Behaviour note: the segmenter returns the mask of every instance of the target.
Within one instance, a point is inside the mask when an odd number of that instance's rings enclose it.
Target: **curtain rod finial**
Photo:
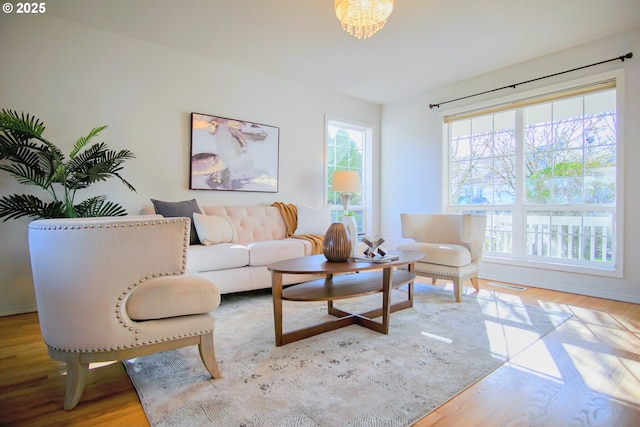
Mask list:
[[[630,52],[625,55],[620,57],[620,58],[623,63],[625,59],[629,59],[633,57],[633,53],[631,52]]]
[[[429,108],[432,109],[435,107],[439,108],[440,104],[429,104]]]

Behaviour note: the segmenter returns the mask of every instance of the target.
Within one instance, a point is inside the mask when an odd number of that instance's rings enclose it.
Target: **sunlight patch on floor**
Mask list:
[[[89,365],[89,369],[95,369],[114,364],[120,362],[116,360],[113,361],[99,362],[90,363]]]
[[[522,301],[522,299],[520,295],[504,293],[497,291],[481,288],[477,295],[483,297],[485,297],[502,301],[507,302],[510,304],[521,306],[527,305]]]
[[[531,342],[536,341],[539,337],[538,333],[524,329],[511,325],[506,325],[499,321],[486,320],[484,323],[491,353],[500,357],[512,357],[528,346]]]
[[[452,339],[433,334],[423,331],[421,333],[422,335],[439,341],[444,342],[448,344],[450,344],[454,341]]]
[[[117,359],[113,361],[97,362],[89,363],[88,369],[90,370],[97,369],[103,367],[112,365],[119,362]],[[65,365],[65,370],[60,374],[62,375],[66,375],[69,373],[66,371],[66,367]]]
[[[558,371],[557,374],[550,374],[555,367],[557,372],[557,367],[553,361],[552,361],[550,365],[542,366],[542,369],[536,368],[529,366],[525,366],[508,362],[504,365],[512,369],[531,375],[541,378],[546,381],[550,381],[557,384],[563,384],[565,383]]]
[[[612,328],[623,329],[628,329],[615,317],[607,312],[584,308],[570,305],[571,306],[567,306],[568,310],[579,320],[586,324],[605,326]]]
[[[624,358],[576,345],[564,343],[563,347],[571,359],[575,368],[581,376],[584,383],[592,390],[640,406],[640,361]]]
[[[573,312],[568,308],[566,304],[559,303],[540,300],[536,300],[537,306],[547,311],[551,311],[565,313],[573,314]]]
[[[515,306],[510,304],[504,304],[499,301],[491,300],[483,300],[478,302],[485,316],[496,318],[499,321],[517,323],[528,326],[532,326],[532,322],[526,310],[520,305]]]
[[[562,382],[563,376],[558,364],[544,341],[540,340],[535,343],[524,352],[520,354],[510,362],[510,366],[522,371],[531,373],[541,377],[557,381]]]

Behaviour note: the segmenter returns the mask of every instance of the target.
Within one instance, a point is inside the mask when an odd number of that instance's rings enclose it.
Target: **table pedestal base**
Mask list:
[[[384,268],[383,273],[369,273],[334,276],[329,274],[326,279],[294,285],[283,291],[281,273],[273,272],[273,296],[276,346],[280,346],[319,334],[351,325],[357,324],[380,333],[388,334],[390,314],[413,306],[413,283],[415,276],[413,269],[392,271],[392,267]],[[286,333],[282,333],[282,300],[299,301],[327,301],[328,313],[337,319]],[[355,297],[374,293],[382,293],[382,307],[362,313],[353,313],[342,310],[334,306],[334,300]],[[391,305],[391,289],[408,284],[408,299]],[[382,317],[381,321],[372,320],[378,317]]]

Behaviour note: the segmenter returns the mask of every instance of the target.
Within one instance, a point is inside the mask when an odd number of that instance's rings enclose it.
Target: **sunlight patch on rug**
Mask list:
[[[393,313],[391,317],[389,335],[384,335],[356,325],[350,326],[275,348],[271,294],[264,291],[235,295],[224,295],[216,316],[216,352],[223,379],[212,380],[202,364],[196,346],[137,358],[136,362],[125,362],[126,369],[138,393],[151,426],[390,426],[408,426],[489,373],[567,320],[570,315],[524,305],[517,297],[493,292],[465,295],[461,304],[456,303],[451,292],[433,286],[416,284],[414,307]],[[327,320],[326,303],[305,303],[284,301],[284,332]],[[335,302],[339,308],[363,312],[381,305],[381,294]],[[406,290],[394,290],[394,302],[406,298]]]

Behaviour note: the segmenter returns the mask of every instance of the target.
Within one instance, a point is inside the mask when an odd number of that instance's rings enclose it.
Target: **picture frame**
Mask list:
[[[206,114],[191,112],[191,123],[190,189],[199,190],[241,191],[256,192],[278,192],[279,156],[279,128],[274,126]]]

